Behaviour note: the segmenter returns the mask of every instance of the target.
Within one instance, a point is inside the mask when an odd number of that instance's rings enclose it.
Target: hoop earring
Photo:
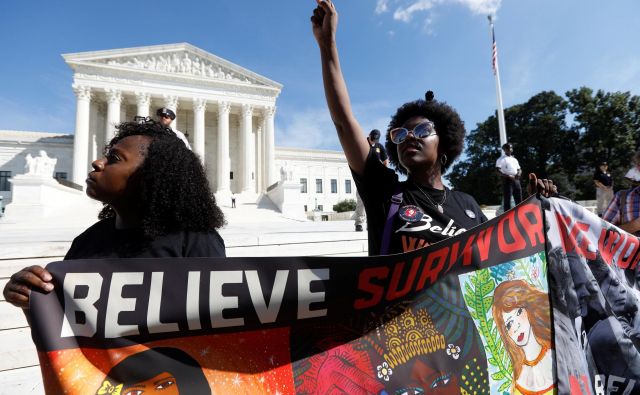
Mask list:
[[[447,162],[447,158],[446,154],[444,154],[440,157],[440,161],[442,166],[446,166]]]

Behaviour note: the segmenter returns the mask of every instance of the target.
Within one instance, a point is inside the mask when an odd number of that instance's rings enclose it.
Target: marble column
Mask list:
[[[88,159],[89,149],[89,133],[91,90],[88,86],[73,85],[73,90],[77,97],[76,124],[74,139],[73,179],[73,182],[84,187],[88,171],[90,167]]]
[[[226,194],[230,193],[230,169],[229,146],[229,125],[230,103],[222,101],[218,103],[218,126],[217,169],[217,189],[216,193],[221,194]]]
[[[114,89],[106,89],[107,104],[108,104],[107,110],[106,131],[105,142],[108,144],[115,135],[115,126],[120,123],[120,113],[122,100],[122,96],[121,91]]]
[[[203,164],[205,163],[205,119],[206,103],[206,99],[198,98],[193,98],[194,118],[194,131],[193,150],[195,154],[199,156]]]
[[[164,101],[164,107],[166,107],[171,110],[176,114],[176,118],[172,121],[170,125],[171,129],[172,129],[176,130],[177,120],[178,96],[163,95]]]
[[[252,172],[250,160],[251,150],[250,148],[252,132],[252,121],[253,107],[248,104],[242,104],[242,111],[240,133],[240,143],[241,163],[240,167],[241,179],[241,192],[251,192],[251,172]]]
[[[263,142],[263,121],[262,124],[256,128],[256,144],[255,165],[256,179],[255,183],[257,192],[261,192],[267,189],[264,183],[264,167],[262,166],[263,160],[264,151]]]
[[[136,98],[137,110],[137,116],[145,117],[149,116],[150,97],[150,93],[140,92],[135,93]]]
[[[98,130],[103,130],[100,126],[100,113],[105,113],[105,105],[101,102],[97,102],[93,100],[90,105],[89,137],[90,143],[90,148],[88,162],[91,163],[102,156],[104,147],[104,137],[102,134],[98,135]]]
[[[278,181],[275,169],[275,149],[274,126],[274,117],[276,108],[273,106],[267,106],[264,111],[265,120],[264,143],[264,163],[266,183],[265,189]]]

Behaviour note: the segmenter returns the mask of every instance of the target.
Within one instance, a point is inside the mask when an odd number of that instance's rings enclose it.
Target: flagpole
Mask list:
[[[491,14],[488,18],[490,25],[490,31],[492,39],[492,62],[495,79],[496,90],[497,100],[497,109],[499,132],[500,144],[501,148],[507,141],[502,98],[500,79],[498,62],[497,53],[497,47],[495,37],[494,26]]]

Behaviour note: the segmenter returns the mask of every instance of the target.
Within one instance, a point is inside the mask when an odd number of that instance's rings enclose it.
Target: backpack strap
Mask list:
[[[619,196],[620,200],[619,209],[620,221],[618,225],[619,226],[624,224],[625,223],[624,218],[624,212],[626,212],[626,206],[627,196],[628,190],[621,190]]]
[[[402,187],[399,182],[391,198],[391,202],[388,213],[383,232],[382,241],[380,252],[380,255],[384,255],[388,254],[389,250],[390,241],[393,225],[393,220],[398,211],[400,205],[403,201],[403,196]]]

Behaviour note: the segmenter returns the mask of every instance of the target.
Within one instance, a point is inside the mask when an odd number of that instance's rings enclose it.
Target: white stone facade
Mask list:
[[[232,192],[252,196],[264,191],[267,186],[278,180],[275,170],[274,122],[276,99],[282,89],[282,85],[186,43],[67,54],[63,55],[66,63],[74,70],[73,88],[77,98],[76,123],[72,180],[82,186],[91,162],[97,158],[105,144],[114,135],[114,125],[122,121],[133,120],[134,116],[154,116],[157,108],[168,107],[178,115],[171,127],[186,133],[195,153],[201,157],[207,169],[212,187],[217,195],[227,195]]]
[[[291,174],[291,182],[295,182],[302,188],[301,179],[307,179],[307,193],[300,193],[300,203],[310,211],[315,209],[316,205],[321,207],[322,211],[332,211],[333,205],[342,200],[349,199],[355,199],[355,185],[344,155],[341,151],[335,151],[291,148],[275,147],[275,163],[276,173],[279,181],[281,168],[286,165]],[[0,172],[9,172],[11,177],[28,172],[25,168],[27,154],[34,156],[38,155],[40,150],[46,151],[49,156],[58,159],[53,173],[65,174],[68,179],[72,171],[73,165],[74,140],[72,135],[16,131],[0,131]],[[4,197],[5,206],[12,201],[11,191],[0,191],[0,196]],[[240,180],[234,175],[230,189],[239,190]],[[322,193],[316,191],[316,179],[322,179]],[[332,180],[335,180],[336,194],[331,191]],[[269,186],[260,184],[258,190],[265,190]],[[351,187],[350,192],[346,188],[348,183]],[[258,167],[258,173],[263,170]],[[224,200],[219,200],[225,202],[230,199]]]
[[[77,100],[75,135],[57,135],[46,133],[0,131],[0,177],[4,175],[5,190],[11,188],[6,178],[25,173],[26,155],[37,156],[41,149],[56,159],[55,172],[83,187],[92,162],[101,156],[104,147],[114,134],[114,125],[123,121],[132,121],[135,116],[154,116],[158,107],[170,107],[177,116],[172,127],[185,133],[192,148],[203,159],[212,189],[221,202],[230,201],[231,192],[242,202],[251,202],[281,180],[280,169],[286,162],[289,187],[306,179],[306,192],[301,188],[299,203],[307,210],[331,211],[334,204],[345,199],[355,199],[355,186],[343,152],[275,147],[275,123],[276,100],[282,85],[186,43],[67,54],[63,55],[65,62],[74,70],[73,87]],[[10,190],[0,191],[5,206],[12,201]]]
[[[317,208],[321,211],[332,211],[333,205],[344,199],[356,199],[356,187],[350,170],[343,152],[339,151],[318,150],[294,148],[285,148],[279,147],[276,152],[276,166],[278,174],[283,167],[287,167],[292,174],[293,181],[299,182],[301,189],[300,199],[307,211],[312,211]],[[306,191],[305,193],[303,182],[306,178]],[[321,191],[316,187],[322,184]]]
[[[73,135],[19,131],[5,131],[0,131],[0,196],[2,196],[4,205],[10,203],[12,199],[11,185],[7,180],[17,175],[27,173],[26,163],[28,154],[36,158],[41,150],[46,151],[48,156],[57,159],[53,175],[57,175],[62,178],[70,179],[73,165]]]

